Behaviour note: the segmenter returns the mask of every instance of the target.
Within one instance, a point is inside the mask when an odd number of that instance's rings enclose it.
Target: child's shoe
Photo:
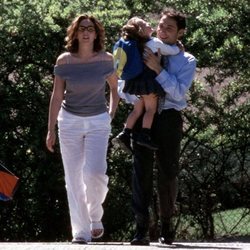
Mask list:
[[[127,133],[123,131],[122,132],[118,134],[115,138],[112,139],[112,143],[115,145],[119,145],[123,150],[129,154],[132,154],[133,151],[131,145],[131,139],[130,134]]]

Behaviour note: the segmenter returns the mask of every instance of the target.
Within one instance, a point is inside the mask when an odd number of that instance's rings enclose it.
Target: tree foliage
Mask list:
[[[189,94],[189,108],[184,112],[185,122],[185,135],[182,148],[181,168],[180,213],[192,215],[195,222],[201,225],[202,237],[211,239],[215,236],[212,213],[219,210],[237,207],[249,207],[249,137],[250,133],[249,108],[249,52],[250,37],[249,16],[250,4],[245,0],[230,1],[226,0],[170,0],[166,1],[116,0],[107,1],[101,0],[80,0],[76,1],[62,0],[25,1],[21,0],[3,0],[0,5],[0,54],[0,123],[1,129],[0,160],[21,178],[21,183],[13,201],[9,202],[1,202],[0,213],[1,228],[0,239],[7,241],[48,241],[71,240],[70,227],[62,164],[58,144],[54,154],[50,154],[45,147],[45,141],[49,100],[52,88],[54,63],[57,56],[64,51],[66,29],[72,19],[77,15],[84,12],[91,13],[99,18],[105,26],[107,36],[106,47],[110,52],[114,43],[119,37],[121,28],[130,17],[136,15],[143,17],[156,24],[161,10],[166,6],[176,7],[188,15],[188,28],[184,40],[185,48],[196,56],[199,68],[196,79]],[[104,205],[105,209],[104,222],[106,230],[105,240],[129,240],[133,232],[133,218],[130,205],[131,189],[131,159],[121,151],[110,147],[108,158],[109,168],[108,172],[110,179],[109,186],[110,190]],[[122,127],[127,113],[131,107],[121,102],[116,118],[113,122],[113,137]]]

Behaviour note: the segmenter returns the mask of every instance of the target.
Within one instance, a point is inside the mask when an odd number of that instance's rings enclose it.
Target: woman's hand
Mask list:
[[[56,134],[55,130],[50,131],[52,130],[48,131],[46,139],[46,145],[48,149],[50,152],[54,152],[54,147],[56,140]]]
[[[145,64],[151,69],[156,72],[157,75],[159,75],[163,68],[162,67],[160,63],[161,61],[161,56],[160,49],[158,49],[158,55],[156,55],[147,47],[145,47],[143,55],[143,59]]]
[[[109,114],[111,118],[112,121],[115,115],[115,112],[109,111]]]

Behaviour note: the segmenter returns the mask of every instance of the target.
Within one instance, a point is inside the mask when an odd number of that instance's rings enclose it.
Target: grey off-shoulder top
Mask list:
[[[106,78],[114,72],[114,66],[112,61],[100,60],[102,61],[98,61],[78,64],[69,64],[55,65],[54,70],[54,74],[65,80],[66,85],[65,88],[65,96],[63,101],[62,106],[65,110],[76,115],[83,116],[90,116],[97,115],[103,113],[107,111],[107,106],[105,94]]]

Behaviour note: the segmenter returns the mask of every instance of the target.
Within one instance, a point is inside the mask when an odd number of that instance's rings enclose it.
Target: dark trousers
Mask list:
[[[163,110],[161,114],[156,114],[154,120],[152,127],[152,137],[159,148],[155,153],[148,149],[134,143],[134,149],[132,185],[132,206],[135,216],[137,227],[137,231],[140,230],[147,232],[149,223],[149,209],[152,197],[153,181],[153,165],[155,164],[158,170],[158,175],[157,184],[160,206],[159,211],[161,220],[167,220],[171,218],[175,210],[175,204],[177,195],[179,166],[180,144],[182,136],[182,129],[183,123],[181,115],[181,112],[171,109],[168,110]],[[141,119],[139,119],[135,127],[134,126],[133,136],[136,141],[136,135],[140,132],[141,126]]]

